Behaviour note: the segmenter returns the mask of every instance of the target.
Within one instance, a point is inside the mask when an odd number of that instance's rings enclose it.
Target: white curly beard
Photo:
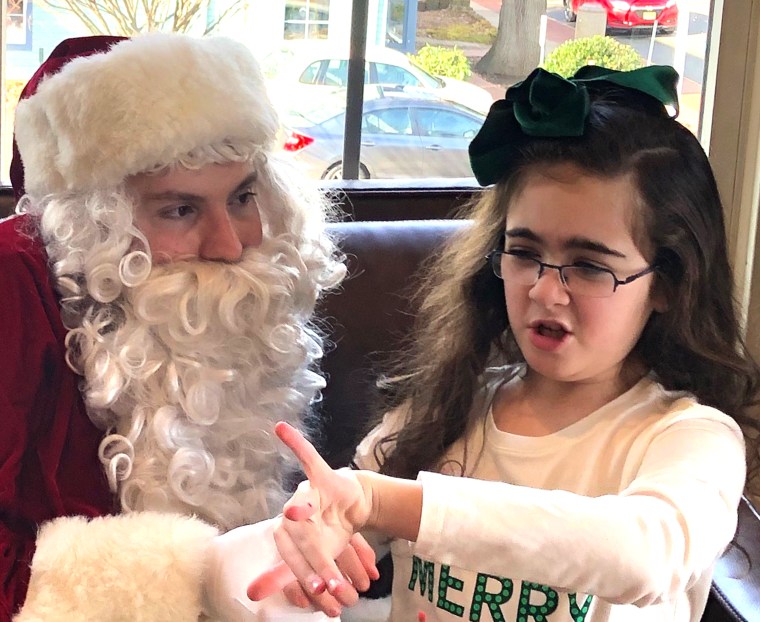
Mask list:
[[[279,511],[283,498],[281,479],[285,465],[284,450],[273,435],[273,424],[282,419],[297,425],[325,382],[312,369],[322,354],[320,338],[308,325],[318,293],[317,280],[285,235],[246,252],[242,261],[234,264],[197,261],[154,267],[146,281],[125,290],[121,298],[108,305],[95,305],[79,326],[71,330],[67,341],[70,361],[85,377],[84,395],[91,419],[110,433],[101,444],[101,460],[125,511],[154,510],[195,514],[224,529],[264,519]]]

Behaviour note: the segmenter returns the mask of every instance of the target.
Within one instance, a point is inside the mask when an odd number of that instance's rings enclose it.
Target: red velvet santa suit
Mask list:
[[[81,378],[71,371],[64,359],[66,332],[61,321],[57,297],[52,285],[45,252],[40,240],[34,238],[34,224],[27,215],[0,221],[0,341],[4,353],[0,357],[0,539],[2,590],[0,597],[0,621],[6,622],[24,601],[29,577],[29,567],[35,548],[36,531],[42,522],[64,515],[99,516],[110,512],[114,502],[98,457],[98,445],[104,434],[89,421],[78,387]]]

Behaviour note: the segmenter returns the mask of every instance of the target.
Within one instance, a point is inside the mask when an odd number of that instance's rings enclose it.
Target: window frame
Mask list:
[[[702,139],[709,156],[723,202],[730,259],[734,271],[737,301],[749,346],[755,356],[760,358],[760,321],[752,319],[760,316],[760,257],[755,250],[758,243],[758,203],[760,195],[760,43],[760,0],[737,2],[729,0],[713,0],[710,19],[711,25],[708,41],[708,50],[717,48],[717,61],[706,62],[703,98]]]
[[[327,17],[323,19],[312,19],[310,14],[311,12],[311,3],[317,0],[304,0],[306,4],[306,17],[303,19],[292,19],[287,18],[288,2],[285,0],[283,3],[284,12],[283,21],[283,35],[286,34],[288,25],[295,26],[302,25],[304,30],[304,35],[303,39],[307,40],[320,37],[310,37],[310,28],[324,26],[326,34],[329,30],[330,21],[329,19],[330,5],[328,0],[326,8]]]

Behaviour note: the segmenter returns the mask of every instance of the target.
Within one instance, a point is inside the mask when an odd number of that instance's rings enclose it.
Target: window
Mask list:
[[[422,136],[448,138],[459,138],[472,139],[480,128],[482,120],[476,117],[466,115],[458,112],[433,108],[421,108],[416,111],[416,117]]]
[[[422,82],[410,71],[402,67],[385,63],[377,62],[372,63],[376,76],[376,82],[383,85],[394,85],[423,87]]]
[[[397,47],[400,49],[406,49],[405,46],[408,40],[408,33],[406,33],[406,27],[409,22],[405,4],[402,0],[390,0],[387,15],[387,26],[386,39],[391,47]]]
[[[348,61],[338,60],[333,59],[328,61],[322,61],[326,66],[323,77],[316,82],[319,84],[324,84],[329,86],[344,87],[347,85],[348,69]]]
[[[319,77],[320,71],[323,61],[315,61],[308,66],[301,75],[299,82],[306,84],[318,84],[322,83]]]
[[[743,311],[747,318],[760,317],[760,261],[756,261],[760,156],[760,81],[754,68],[760,65],[760,30],[756,3],[719,0],[650,0],[657,20],[664,20],[665,5],[678,9],[675,21],[646,24],[652,15],[634,12],[629,20],[613,9],[627,3],[602,1],[605,34],[633,49],[643,62],[670,63],[683,74],[681,121],[699,136],[710,155],[727,212],[728,238]],[[363,84],[349,85],[347,63],[330,74],[342,85],[336,88],[319,82],[323,58],[346,62],[351,22],[352,0],[186,0],[186,4],[197,9],[187,31],[201,36],[206,30],[243,39],[262,60],[284,120],[291,118],[289,106],[302,103],[319,109],[321,98],[305,89],[322,89],[343,98]],[[454,9],[426,11],[418,0],[375,0],[368,2],[367,31],[369,78],[365,69],[364,82],[402,86],[404,95],[441,99],[477,109],[484,91],[489,99],[502,97],[507,83],[493,83],[477,72],[463,80],[432,76],[415,67],[404,53],[387,47],[410,40],[416,50],[425,41],[449,47],[476,28],[467,26],[475,13],[482,20],[477,24],[486,41],[463,44],[470,67],[490,48],[494,33],[499,33],[501,0],[474,0],[476,11],[454,14]],[[364,90],[365,111],[374,115],[374,124],[358,115],[350,122],[344,141],[355,144],[344,167],[342,146],[335,147],[328,175],[321,163],[313,168],[315,178],[337,177],[358,167],[358,178],[469,176],[463,148],[473,130],[458,115],[411,114],[411,129],[423,128],[423,134],[370,134],[370,128],[407,128],[368,107],[377,94]],[[57,43],[67,37],[93,34],[84,19],[64,4],[29,0],[2,0],[5,13],[0,44],[5,45],[5,61],[0,67],[0,184],[8,186],[15,103],[24,84]],[[515,0],[505,4],[503,45],[519,50],[537,47],[543,59],[585,30],[587,34],[600,27],[586,3],[576,0]],[[374,168],[362,164],[375,146],[359,145],[366,136],[398,141],[388,165]],[[511,32],[517,21],[509,11],[540,8],[540,12],[526,13],[534,26]],[[345,117],[338,109],[326,125],[342,142]],[[288,46],[295,43],[328,45],[339,52],[332,56]],[[157,0],[143,5],[166,16],[178,5],[168,0]],[[755,318],[748,323],[750,345],[760,356],[760,331]],[[399,144],[413,150],[415,137],[425,144],[420,156],[401,156]],[[83,0],[74,6],[96,12],[107,6],[94,0]],[[126,31],[111,30],[109,34],[134,34],[145,25],[128,26]],[[445,151],[451,156],[443,168],[433,160]]]
[[[297,2],[289,1],[285,3],[284,39],[326,39],[329,31],[329,0],[301,0]]]
[[[362,133],[375,134],[412,134],[412,126],[409,113],[409,109],[405,107],[391,108],[366,113],[363,115],[362,128]]]
[[[5,38],[8,46],[12,49],[30,49],[31,45],[31,12],[32,4],[27,0],[6,0],[6,22]]]
[[[457,104],[473,110],[475,117],[451,113],[414,113],[425,137],[433,139],[469,140],[493,100],[502,96],[507,84],[474,70],[476,62],[490,47],[498,34],[501,0],[477,0],[476,11],[452,1],[450,9],[424,10],[435,3],[412,0],[374,0],[368,3],[363,102],[390,95]],[[516,0],[505,5],[506,18],[500,36],[511,50],[535,47],[546,60],[561,45],[573,41],[577,34],[601,32],[629,48],[641,62],[671,63],[684,73],[681,120],[708,143],[712,118],[739,119],[739,114],[721,115],[712,112],[713,88],[717,67],[715,56],[708,58],[705,51],[718,49],[717,40],[707,43],[711,33],[710,0],[650,0],[658,23],[648,22],[652,15],[634,12],[627,19],[611,8],[604,10],[600,32],[599,13],[591,15],[586,3],[576,0]],[[213,32],[242,39],[259,55],[282,118],[289,119],[295,107],[320,105],[322,98],[346,98],[363,84],[349,85],[348,51],[353,0],[196,0],[185,0],[200,7],[188,31],[198,35],[211,28]],[[21,87],[48,53],[64,37],[91,34],[84,21],[62,3],[51,4],[29,0],[6,0],[5,34],[6,58],[2,79],[5,105],[0,130],[0,181],[7,184],[11,147],[13,109]],[[425,72],[403,52],[387,47],[403,39],[418,49],[426,42],[464,50],[471,76],[442,76],[447,67],[432,63]],[[752,20],[745,9],[723,1],[717,21],[725,32],[741,32]],[[345,141],[360,146],[362,114],[351,112]],[[410,168],[399,160],[396,170],[383,168],[386,177],[407,177]],[[514,20],[509,17],[519,4],[528,21],[513,33]],[[733,126],[713,136],[713,143],[740,132]],[[84,0],[76,5],[102,11],[105,4]],[[165,12],[175,5],[167,0],[156,0]],[[727,57],[722,74],[734,62]],[[737,75],[734,82],[744,84],[744,76]],[[389,127],[415,128],[414,123]],[[736,144],[732,150],[726,147],[725,154],[736,154]],[[473,38],[465,44],[459,43],[462,36]],[[746,45],[732,54],[747,53]],[[368,85],[382,84],[382,89],[370,89]],[[463,170],[458,168],[449,175],[458,176]],[[702,109],[708,110],[708,117],[701,119]],[[601,2],[619,7],[622,2]],[[361,160],[361,146],[354,165]],[[342,170],[352,171],[350,161]],[[717,164],[726,166],[725,156]]]

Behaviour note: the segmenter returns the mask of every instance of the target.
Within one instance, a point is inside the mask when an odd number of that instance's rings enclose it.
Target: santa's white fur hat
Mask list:
[[[67,191],[85,191],[116,186],[130,175],[170,164],[200,147],[230,143],[254,143],[268,150],[272,147],[278,127],[277,115],[266,93],[265,83],[259,67],[249,50],[241,43],[223,37],[199,38],[179,34],[149,33],[119,42],[105,52],[71,60],[57,73],[43,79],[34,94],[20,101],[16,109],[15,137],[23,166],[25,191],[34,196]]]

